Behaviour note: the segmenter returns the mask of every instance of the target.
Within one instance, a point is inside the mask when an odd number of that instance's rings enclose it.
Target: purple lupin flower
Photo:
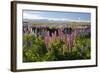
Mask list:
[[[84,35],[89,35],[91,31],[91,29],[90,28],[86,28],[85,30],[84,28]]]

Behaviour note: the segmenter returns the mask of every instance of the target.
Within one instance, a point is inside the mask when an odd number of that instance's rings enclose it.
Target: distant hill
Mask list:
[[[31,25],[33,24],[33,25],[37,24],[35,25],[42,25],[40,24],[45,25],[45,24],[48,25],[53,25],[58,26],[61,25],[59,26],[63,25],[61,26],[72,25],[90,25],[92,23],[88,22],[82,22],[70,21],[57,21],[44,19],[37,19],[39,20],[35,19],[33,20],[27,19],[23,19],[23,23],[26,22]]]

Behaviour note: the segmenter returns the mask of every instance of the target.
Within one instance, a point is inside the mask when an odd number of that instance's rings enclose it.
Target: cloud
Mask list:
[[[42,19],[46,19],[50,21],[65,21],[78,22],[89,22],[91,21],[81,20],[79,17],[78,20],[74,20],[66,18],[56,18],[58,17],[55,18],[51,17],[53,18],[49,17],[43,16],[42,17],[41,12],[23,12],[23,19],[32,19],[30,20],[35,19],[39,20]]]
[[[28,13],[24,12],[23,14],[23,18],[26,19],[48,19],[50,21],[66,21],[70,19],[64,18],[53,18],[42,16],[41,15],[37,13],[33,14],[34,13]]]
[[[37,14],[33,14],[27,13],[23,13],[23,18],[26,19],[45,19],[45,17],[43,17]]]

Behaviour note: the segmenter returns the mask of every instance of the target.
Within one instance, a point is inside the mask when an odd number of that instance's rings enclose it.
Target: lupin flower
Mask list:
[[[52,38],[54,41],[57,36],[56,34],[57,34],[56,30],[53,34],[52,32]]]
[[[46,47],[48,51],[48,45],[51,40],[50,32],[48,31],[45,36],[44,38]]]
[[[45,36],[45,38],[44,36],[46,48],[49,52],[49,50],[52,46],[52,44],[57,37],[57,33],[56,30],[53,34],[52,32],[52,36],[50,36],[50,32],[48,31]]]
[[[68,49],[72,49],[73,45],[74,47],[76,37],[76,33],[74,32],[70,33],[72,34],[67,34],[67,43]]]
[[[58,29],[58,34],[60,39],[63,40],[63,39],[64,33],[63,35],[62,29]]]

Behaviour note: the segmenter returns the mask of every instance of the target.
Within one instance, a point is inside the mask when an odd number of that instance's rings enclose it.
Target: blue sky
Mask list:
[[[91,20],[91,14],[89,13],[75,12],[63,12],[49,11],[38,11],[32,10],[34,11],[24,10],[23,13],[23,18],[26,19],[40,19],[38,20],[43,19],[45,19],[57,21],[79,21],[90,22]]]

